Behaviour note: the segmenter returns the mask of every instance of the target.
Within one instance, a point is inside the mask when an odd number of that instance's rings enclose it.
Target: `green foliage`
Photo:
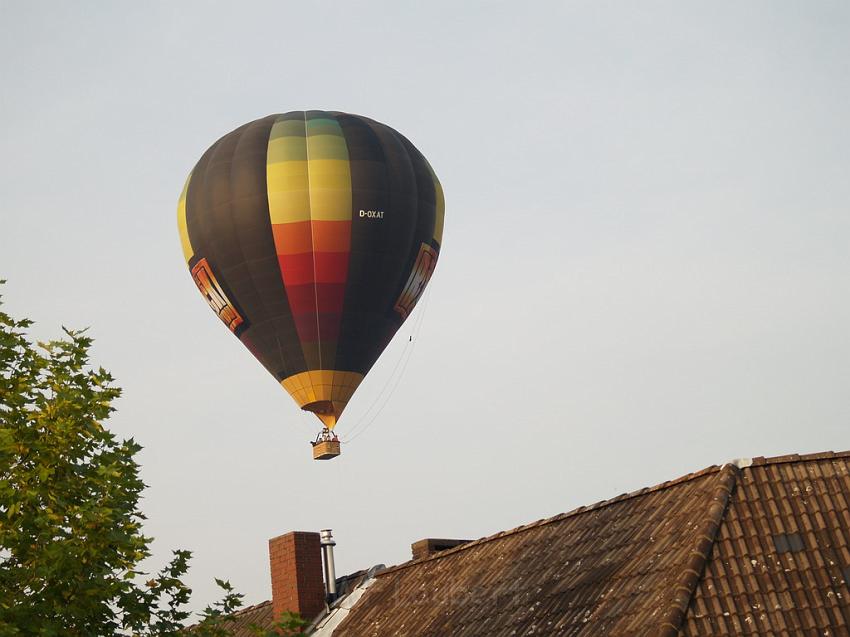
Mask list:
[[[120,394],[109,372],[89,366],[90,339],[84,332],[65,329],[65,339],[33,345],[26,336],[29,320],[16,320],[0,310],[0,635],[40,636],[193,635],[200,637],[223,637],[229,634],[230,615],[241,605],[241,597],[228,582],[216,580],[223,592],[222,600],[204,610],[197,625],[185,630],[191,591],[183,582],[191,553],[176,550],[170,563],[152,577],[140,570],[140,563],[150,555],[151,538],[143,535],[139,499],[144,486],[134,456],[142,447],[132,439],[119,440],[103,426]]]
[[[303,629],[307,626],[308,622],[302,619],[299,614],[286,611],[281,615],[271,629],[265,629],[257,627],[253,627],[255,634],[262,637],[287,637],[297,635],[302,633]]]

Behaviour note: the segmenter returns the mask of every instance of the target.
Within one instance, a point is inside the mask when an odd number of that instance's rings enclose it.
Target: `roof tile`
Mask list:
[[[848,622],[848,590],[841,570],[850,556],[846,550],[850,534],[846,519],[848,485],[841,480],[848,472],[848,454],[829,452],[804,456],[792,455],[754,461],[753,466],[743,471],[715,543],[712,557],[697,589],[681,635],[726,635],[747,634],[747,617],[763,635],[773,631],[791,634],[822,634],[846,626]],[[714,600],[738,621],[736,626],[721,625],[697,611],[700,606],[696,600]],[[742,578],[730,577],[724,565],[747,575]]]

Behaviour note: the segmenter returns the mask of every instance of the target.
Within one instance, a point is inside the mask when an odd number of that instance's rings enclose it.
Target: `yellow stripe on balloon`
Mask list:
[[[271,224],[289,223],[310,220],[310,198],[308,168],[306,158],[305,129],[303,121],[290,119],[276,121],[271,130],[267,153],[267,189]]]
[[[434,183],[435,195],[435,218],[434,239],[441,246],[442,240],[445,211],[445,202],[443,190],[441,184],[429,163],[425,160],[426,165]]]
[[[305,371],[288,377],[282,380],[281,384],[303,410],[312,411],[320,407],[327,413],[319,413],[315,414],[332,430],[355,391],[364,378],[362,374],[355,372],[322,369]]]
[[[350,164],[347,144],[340,125],[335,119],[320,117],[307,120],[305,126],[310,195],[311,219],[315,221],[350,221],[352,216],[352,193]]]
[[[190,173],[186,180],[178,202],[177,215],[178,227],[181,244],[186,262],[188,263],[194,255],[194,251],[192,247],[188,232],[186,214],[186,201],[189,184],[192,175]]]

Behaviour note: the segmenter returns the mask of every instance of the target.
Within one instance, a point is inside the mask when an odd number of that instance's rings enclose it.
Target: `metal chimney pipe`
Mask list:
[[[337,596],[335,568],[333,552],[333,548],[336,544],[333,538],[331,529],[325,529],[320,531],[320,541],[323,553],[325,586],[328,603],[333,602]]]

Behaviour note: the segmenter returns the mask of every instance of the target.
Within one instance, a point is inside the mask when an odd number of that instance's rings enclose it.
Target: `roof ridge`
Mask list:
[[[380,576],[416,565],[428,561],[440,559],[485,543],[560,521],[579,514],[599,509],[640,496],[675,486],[702,477],[711,473],[720,472],[727,466],[712,465],[701,470],[648,487],[625,493],[562,513],[477,539],[417,560],[412,560],[386,568],[377,575]]]
[[[790,454],[768,457],[760,456],[752,458],[752,466],[759,466],[780,464],[803,461],[807,461],[822,460],[838,458],[846,458],[850,457],[850,450],[837,452],[831,451],[816,452],[807,454]]]
[[[740,469],[734,463],[728,463],[722,467],[719,473],[706,510],[697,530],[696,543],[690,551],[683,570],[677,579],[675,592],[670,606],[663,617],[657,633],[658,637],[675,637],[679,635],[689,608],[691,600],[704,573],[705,567],[708,562],[720,528],[724,520],[731,494],[735,488]]]

